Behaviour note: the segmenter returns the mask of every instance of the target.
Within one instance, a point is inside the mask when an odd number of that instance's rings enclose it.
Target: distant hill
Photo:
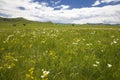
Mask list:
[[[18,18],[4,18],[0,17],[0,22],[32,22],[30,21],[20,17]]]
[[[4,22],[17,23],[28,23],[32,24],[35,23],[40,24],[38,23],[42,24],[40,23],[45,24],[55,24],[51,22],[50,21],[48,22],[44,22],[32,21],[25,19],[21,17],[15,18],[6,18],[0,17],[0,22]],[[105,25],[103,26],[108,25],[110,26],[111,25],[120,26],[120,24],[109,24],[97,23],[99,24],[91,23],[88,23],[84,24],[81,25],[93,25],[91,26],[98,25]],[[56,24],[60,24],[63,25],[61,23],[56,23]],[[79,25],[81,24],[74,24],[75,25]],[[72,24],[70,24],[70,25],[74,25]],[[65,25],[65,24],[64,23],[64,25]]]
[[[15,27],[28,26],[49,26],[47,25],[52,26],[57,26],[55,25],[51,22],[44,22],[32,21],[25,19],[21,17],[17,18],[6,18],[0,17],[0,27],[3,26],[9,26],[10,27],[15,26],[13,27],[17,26]]]
[[[20,22],[25,23],[41,23],[54,24],[51,22],[44,22],[32,21],[25,19],[21,17],[15,18],[6,18],[0,17],[0,22],[6,22],[19,23],[19,22],[22,23]]]

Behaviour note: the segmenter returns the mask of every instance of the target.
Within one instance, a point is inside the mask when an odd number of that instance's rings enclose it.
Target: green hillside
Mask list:
[[[22,24],[26,24],[25,27],[26,25],[30,27],[33,26],[38,26],[36,27],[40,26],[38,27],[42,26],[46,27],[48,24],[50,28],[50,26],[54,27],[52,26],[57,27],[55,26],[64,27],[72,27],[70,26],[74,27],[72,26],[77,27],[83,28],[88,27],[86,28],[93,27],[91,28],[96,27],[98,28],[101,27],[99,28],[104,27],[102,28],[109,27],[116,27],[114,28],[119,27],[120,27],[120,25],[116,25],[104,24],[82,24],[84,25],[76,24],[60,24],[49,22],[43,22],[33,21],[27,20],[23,18],[4,18],[0,17],[0,22],[1,28],[3,24],[4,28],[6,26],[12,27],[15,23],[17,27],[21,27],[25,25]]]
[[[30,27],[31,26],[35,26],[48,25],[52,25],[54,23],[50,22],[40,22],[27,20],[23,18],[4,18],[0,17],[0,27],[4,26],[5,27],[14,27],[14,26],[18,27],[29,26]],[[25,24],[25,25],[24,26],[24,24]]]

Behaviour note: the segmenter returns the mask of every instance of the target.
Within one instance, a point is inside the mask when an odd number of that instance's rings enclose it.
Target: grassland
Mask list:
[[[24,20],[18,20],[17,22],[7,20],[9,21],[1,21],[0,24],[0,80],[119,80],[120,78],[120,28],[119,26],[95,25],[74,25],[76,26],[59,24],[45,23],[32,22]],[[23,24],[24,23],[27,25],[23,26]],[[17,24],[14,27],[13,24]]]

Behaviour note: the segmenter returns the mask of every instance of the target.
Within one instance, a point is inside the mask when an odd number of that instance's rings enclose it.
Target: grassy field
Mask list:
[[[22,26],[23,22],[12,22],[8,21],[7,22],[1,21],[0,24],[0,80],[120,80],[120,27],[118,26],[94,25],[67,25],[47,23],[42,23],[32,22],[26,21],[26,26]],[[14,23],[17,25],[13,26]]]

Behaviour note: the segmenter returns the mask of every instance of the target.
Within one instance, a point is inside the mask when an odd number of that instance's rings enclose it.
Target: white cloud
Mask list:
[[[68,5],[59,5],[61,6],[57,6],[53,8],[63,9],[64,10],[70,8],[70,6]]]
[[[61,5],[62,9],[67,9],[71,6],[66,5]]]
[[[61,1],[62,0],[59,0],[55,2],[55,5],[59,4]]]
[[[113,3],[118,2],[120,1],[120,0],[97,0],[93,3],[95,4],[92,4],[92,6],[96,6],[102,3],[106,3],[115,2]]]
[[[55,6],[61,3],[61,0],[50,0],[51,5],[54,6]]]
[[[16,0],[12,1],[8,0],[0,0],[0,13],[2,14],[9,15],[7,16],[2,15],[0,16],[7,17],[23,17],[30,20],[41,21],[51,21],[57,23],[74,23],[78,24],[93,23],[99,23],[120,24],[120,4],[116,5],[111,5],[102,7],[98,7],[82,8],[76,8],[69,10],[71,9],[67,9],[71,6],[65,5],[58,6],[60,7],[60,10],[54,10],[54,7],[49,7],[47,3],[41,3],[35,2],[31,2],[31,0]],[[21,10],[17,8],[21,6],[25,8],[25,10]]]
[[[94,5],[93,3],[92,6],[95,6],[101,4],[100,0],[96,0],[98,1],[95,1]]]
[[[106,3],[115,2],[119,2],[120,0],[101,0],[102,3]]]

